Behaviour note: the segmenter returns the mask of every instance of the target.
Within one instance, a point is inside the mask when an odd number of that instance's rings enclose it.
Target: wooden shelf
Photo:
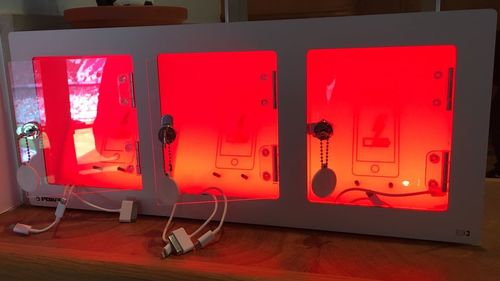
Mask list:
[[[43,234],[26,237],[14,235],[8,227],[20,221],[38,226],[50,222],[53,216],[53,208],[22,207],[0,216],[0,280],[172,280],[340,280],[344,281],[361,280],[424,280],[429,281],[452,280],[499,280],[500,276],[500,186],[487,186],[485,221],[483,225],[483,242],[481,247],[422,241],[270,227],[235,224],[225,224],[220,241],[202,250],[182,256],[176,256],[161,260],[159,254],[163,246],[160,236],[166,218],[143,216],[134,224],[118,224],[117,215],[96,212],[69,210],[58,229]],[[198,227],[200,221],[175,219],[174,227],[185,226],[189,233]]]
[[[138,26],[165,25],[183,23],[187,18],[187,9],[182,7],[156,6],[101,6],[97,7],[88,7],[68,9],[64,11],[64,18],[67,23],[76,28],[88,28],[111,27]]]

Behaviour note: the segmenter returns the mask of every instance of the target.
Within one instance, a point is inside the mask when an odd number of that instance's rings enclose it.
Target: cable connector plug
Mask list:
[[[195,248],[198,249],[203,248],[212,242],[215,238],[215,234],[212,230],[208,230],[208,231],[198,238],[196,244],[195,243]]]
[[[167,244],[163,249],[161,253],[161,258],[164,259],[171,255],[173,251],[172,248],[171,243],[167,243]]]
[[[56,219],[60,220],[64,215],[66,208],[66,201],[62,199],[62,200],[58,202],[55,212],[55,215]]]
[[[187,233],[184,228],[180,228],[175,230],[169,235],[168,234],[168,239],[171,245],[171,247],[173,251],[176,255],[180,255],[185,254],[193,250],[194,246],[193,242],[192,242],[190,237]],[[168,253],[168,245],[164,248]]]
[[[32,227],[31,225],[21,224],[22,223],[18,223],[13,227],[13,231],[18,234],[25,235],[27,236],[30,235]]]
[[[126,223],[135,222],[137,218],[137,204],[135,201],[129,200],[123,200],[121,204],[119,220],[119,222],[124,223]]]

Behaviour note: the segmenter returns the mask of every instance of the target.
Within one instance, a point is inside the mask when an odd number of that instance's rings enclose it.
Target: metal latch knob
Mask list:
[[[158,137],[160,141],[164,145],[168,145],[174,142],[176,138],[176,132],[174,128],[173,127],[173,118],[172,116],[167,114],[167,115],[162,116],[161,121],[161,127],[159,131],[158,132]]]
[[[324,119],[319,122],[313,125],[313,136],[318,139],[323,141],[328,139],[332,136],[333,132],[333,128],[331,124],[327,121]]]

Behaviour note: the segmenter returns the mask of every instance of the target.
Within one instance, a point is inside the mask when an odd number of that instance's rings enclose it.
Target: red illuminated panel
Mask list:
[[[198,193],[210,186],[216,186],[223,189],[228,196],[244,198],[278,198],[279,194],[277,161],[278,157],[276,71],[276,54],[271,51],[253,51],[249,52],[227,52],[163,54],[158,57],[161,106],[162,115],[172,115],[177,136],[170,148],[172,153],[172,171],[169,171],[169,156],[166,148],[164,156],[166,173],[171,173],[177,182],[182,193]]]
[[[137,153],[138,135],[137,114],[134,102],[132,76],[133,71],[132,60],[130,56],[117,55],[113,56],[79,57],[37,57],[33,59],[37,93],[39,97],[40,115],[43,135],[43,149],[47,179],[50,184],[127,189],[140,189],[142,185]]]
[[[309,51],[307,55],[307,115],[309,127],[308,142],[308,200],[313,202],[439,211],[448,210],[449,170],[452,129],[454,80],[456,61],[456,50],[454,46],[412,46],[407,47],[354,48],[348,49],[321,49]],[[312,134],[315,125],[323,119],[333,125],[333,135],[320,146],[320,140]],[[328,153],[328,167],[336,174],[336,184],[324,179],[325,168],[321,168],[321,156],[324,162]]]

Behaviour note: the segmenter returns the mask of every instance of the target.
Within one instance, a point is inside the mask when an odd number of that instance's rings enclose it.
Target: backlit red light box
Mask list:
[[[10,163],[30,180],[42,179],[37,190],[25,193],[24,199],[34,206],[53,206],[69,183],[81,188],[76,191],[94,204],[115,209],[122,200],[136,200],[139,214],[169,216],[171,203],[179,202],[176,214],[183,218],[205,219],[211,204],[196,204],[211,198],[199,194],[208,187],[221,188],[231,201],[226,221],[235,222],[474,244],[480,243],[489,111],[497,14],[493,10],[435,12],[370,16],[211,24],[80,30],[29,31],[9,33],[11,95],[3,95],[7,113],[15,117],[17,131],[8,135],[18,140],[21,163]],[[71,208],[93,209],[72,199]],[[21,186],[12,185],[5,195],[18,194]],[[37,200],[42,197],[55,198],[49,201]]]
[[[178,184],[181,193],[199,193],[208,186],[217,186],[223,189],[226,194],[234,198],[275,199],[279,197],[278,148],[278,119],[276,74],[277,68],[277,54],[273,51],[249,51],[245,52],[220,52],[160,54],[158,58],[158,68],[161,108],[161,114],[173,116],[177,138],[170,148],[171,152],[170,157],[166,146],[164,153],[165,172],[171,174]],[[173,171],[169,171],[170,161]]]
[[[142,184],[138,158],[138,127],[133,88],[133,72],[132,57],[124,55],[114,55],[112,56],[54,57],[35,57],[33,61],[36,89],[38,99],[46,177],[49,184],[126,189],[141,189]]]
[[[182,192],[198,194],[209,185],[219,186],[229,197],[274,199],[279,197],[278,178],[278,159],[276,53],[271,51],[246,52],[195,53],[187,54],[163,54],[158,57],[161,113],[170,115],[175,119],[174,127],[177,131],[177,139],[171,146],[171,160],[165,146],[165,172],[173,176]],[[35,57],[33,61],[42,132],[43,150],[47,179],[49,184],[126,189],[141,189],[138,147],[138,126],[134,97],[132,60],[130,56],[78,57]],[[169,170],[171,162],[173,170]]]
[[[457,52],[454,46],[393,47],[310,50],[307,55],[307,121],[309,128],[322,121],[330,123],[334,134],[323,142],[308,133],[308,175],[307,198],[312,203],[340,204],[441,211],[448,208],[449,172],[453,107],[453,86]],[[208,186],[219,186],[232,198],[279,199],[277,54],[271,50],[237,52],[175,53],[158,55],[158,66],[161,115],[172,115],[177,136],[170,148],[164,147],[164,171],[175,179],[182,193],[197,194]],[[132,57],[115,55],[91,57],[35,57],[33,64],[40,108],[43,148],[47,179],[51,184],[128,189],[140,189],[142,184],[139,165],[137,116],[134,99]],[[319,193],[312,184],[316,175],[327,167],[335,173],[336,182]]]
[[[452,45],[439,46],[420,46],[310,50],[307,55],[307,117],[309,126],[308,145],[308,200],[317,203],[354,205],[439,211],[448,210],[449,182],[449,167],[452,156],[451,152],[454,80],[456,61],[456,49]],[[336,175],[336,184],[328,189],[313,186],[314,177],[324,169],[331,169]],[[334,129],[329,139],[322,142],[311,133],[312,127],[322,121],[327,121]],[[328,168],[322,166],[328,156]]]

